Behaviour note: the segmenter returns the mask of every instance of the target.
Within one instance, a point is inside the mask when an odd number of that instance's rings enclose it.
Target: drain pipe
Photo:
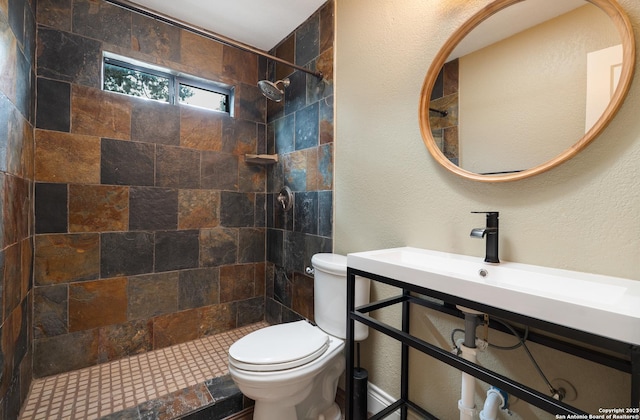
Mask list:
[[[478,312],[473,311],[466,308],[458,308],[463,311],[465,318],[465,336],[463,344],[459,345],[461,352],[461,357],[475,364],[477,360],[476,337],[476,328],[478,324]],[[477,412],[475,405],[475,377],[469,374],[462,372],[461,398],[458,402],[458,407],[460,411],[460,420],[472,420],[475,416]]]
[[[503,391],[496,387],[491,387],[487,392],[487,397],[485,401],[483,409],[480,413],[480,420],[497,420],[498,411],[501,410],[506,411],[507,409],[508,395]]]

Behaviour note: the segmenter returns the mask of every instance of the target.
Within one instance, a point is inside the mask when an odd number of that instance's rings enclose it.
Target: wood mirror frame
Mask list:
[[[464,23],[459,29],[454,32],[437,54],[428,71],[422,87],[419,109],[419,121],[423,140],[427,148],[436,161],[450,171],[467,179],[483,182],[502,182],[519,180],[533,176],[549,170],[572,158],[598,136],[611,121],[621,106],[629,90],[633,77],[635,65],[635,41],[631,24],[625,12],[615,0],[585,0],[601,9],[611,20],[619,34],[623,50],[623,63],[619,82],[610,102],[596,123],[575,143],[563,152],[550,160],[534,167],[518,172],[495,175],[487,175],[479,174],[465,170],[453,163],[445,156],[436,143],[432,133],[429,110],[431,94],[434,87],[440,71],[455,48],[474,28],[496,13],[523,0],[496,0],[483,8]]]

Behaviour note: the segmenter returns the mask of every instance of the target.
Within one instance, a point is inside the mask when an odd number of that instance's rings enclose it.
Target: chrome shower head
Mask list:
[[[290,85],[290,80],[287,78],[273,82],[266,80],[261,80],[258,82],[258,86],[264,96],[269,99],[276,102],[280,102],[284,97],[284,89]],[[278,84],[282,84],[283,89],[278,88]]]

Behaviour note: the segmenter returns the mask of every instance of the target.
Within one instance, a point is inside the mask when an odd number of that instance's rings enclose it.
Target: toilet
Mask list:
[[[251,333],[235,342],[229,349],[229,373],[242,393],[255,401],[253,420],[341,420],[341,412],[335,401],[338,380],[345,368],[344,348],[346,335],[346,268],[347,258],[341,254],[319,253],[312,257],[314,272],[314,316],[316,325],[304,320],[270,326]],[[369,279],[356,277],[355,307],[369,303]],[[359,341],[368,338],[368,327],[359,323],[355,323],[355,339]]]

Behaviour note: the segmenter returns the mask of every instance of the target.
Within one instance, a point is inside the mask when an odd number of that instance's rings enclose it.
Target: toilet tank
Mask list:
[[[319,253],[312,256],[312,264],[314,268],[314,311],[315,323],[324,331],[334,336],[342,339],[346,339],[346,324],[347,320],[346,309],[347,281],[347,258],[343,255],[328,253]],[[357,276],[355,288],[355,307],[369,303],[370,280]],[[355,340],[360,341],[366,339],[368,335],[368,327],[355,321]]]

